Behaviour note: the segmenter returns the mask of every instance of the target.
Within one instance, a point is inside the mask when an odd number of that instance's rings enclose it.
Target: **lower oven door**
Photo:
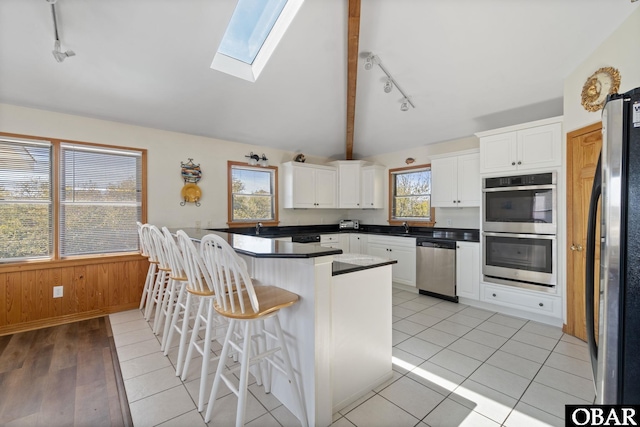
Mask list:
[[[484,239],[483,264],[483,273],[487,281],[495,281],[502,283],[534,289],[552,288],[556,285],[557,269],[556,262],[557,256],[556,237],[551,235],[498,233],[483,232]]]

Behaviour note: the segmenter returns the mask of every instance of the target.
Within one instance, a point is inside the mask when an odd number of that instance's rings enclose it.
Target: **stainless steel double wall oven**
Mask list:
[[[557,281],[557,203],[556,172],[549,173],[485,178],[483,182],[483,274],[486,281],[512,285],[531,289],[553,291]]]

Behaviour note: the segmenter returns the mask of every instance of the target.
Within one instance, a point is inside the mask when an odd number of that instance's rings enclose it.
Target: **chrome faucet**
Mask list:
[[[402,225],[404,227],[404,231],[405,233],[409,233],[409,224],[408,226],[407,222],[403,222]]]
[[[260,234],[260,230],[263,226],[264,225],[260,222],[259,221],[256,225],[256,229],[255,234],[258,235]]]

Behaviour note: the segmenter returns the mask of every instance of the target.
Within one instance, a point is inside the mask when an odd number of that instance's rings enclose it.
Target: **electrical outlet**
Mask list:
[[[58,298],[63,297],[63,286],[54,286],[53,289],[53,298]]]
[[[198,229],[202,228],[201,227],[201,221],[196,221],[195,223],[195,227]]]
[[[446,225],[449,226],[453,225],[452,224],[452,220],[451,219],[447,219],[446,221]]]

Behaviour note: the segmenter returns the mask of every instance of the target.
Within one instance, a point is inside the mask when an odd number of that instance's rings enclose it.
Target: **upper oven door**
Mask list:
[[[493,232],[527,233],[544,234],[556,234],[557,225],[556,202],[556,185],[540,185],[496,188],[486,188],[482,191],[484,196],[483,205],[483,230]]]

